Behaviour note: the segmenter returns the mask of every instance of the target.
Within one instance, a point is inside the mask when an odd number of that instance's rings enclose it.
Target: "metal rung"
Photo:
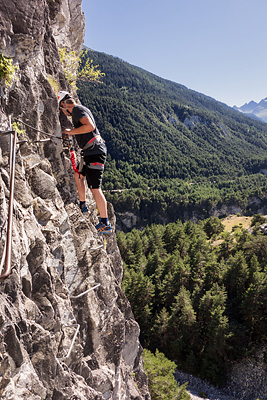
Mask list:
[[[70,355],[75,341],[79,330],[80,329],[80,325],[79,324],[75,324],[73,325],[64,325],[64,327],[77,327],[77,328],[74,335],[68,352],[66,356],[64,357],[57,358],[60,362],[60,360],[64,360],[68,358],[69,358]]]
[[[76,296],[74,296],[70,295],[70,298],[73,299],[79,298],[93,290],[100,286],[101,285],[100,283],[95,286]]]
[[[0,274],[2,274],[2,270],[4,266],[5,261],[6,251],[7,242],[5,241],[3,252],[2,257],[0,264]]]
[[[29,144],[43,142],[51,141],[51,139],[47,138],[49,139],[43,139],[32,141],[25,140],[19,141],[16,143],[18,144],[30,143]]]
[[[99,249],[103,247],[103,245],[100,245],[94,248],[89,249],[89,250],[94,251]]]

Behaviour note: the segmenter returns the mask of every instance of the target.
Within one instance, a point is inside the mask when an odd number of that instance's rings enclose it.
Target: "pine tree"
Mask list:
[[[250,270],[251,274],[250,281],[251,282],[248,288],[244,293],[242,297],[241,310],[244,322],[249,329],[250,334],[253,341],[262,341],[267,338],[267,278],[265,273],[260,271],[259,264],[257,260],[256,256],[253,256],[250,263]]]
[[[143,275],[142,271],[136,271],[133,269],[129,269],[131,270],[126,270],[122,287],[132,307],[132,309],[136,319],[140,326],[141,330],[141,339],[145,345],[148,345],[149,341],[151,321],[151,313],[153,302],[155,288],[149,277]]]
[[[201,374],[209,379],[213,383],[220,382],[221,377],[224,376],[225,368],[225,361],[227,357],[227,342],[231,335],[229,329],[228,319],[225,314],[226,294],[224,288],[220,288],[218,284],[214,284],[211,290],[207,291],[200,301],[198,314],[199,340],[198,344],[201,357]]]
[[[179,262],[175,262],[175,266],[173,266],[172,270],[167,273],[162,282],[161,289],[160,298],[163,305],[169,309],[174,302],[177,295],[179,291],[182,286],[188,289],[189,285],[190,277],[190,266],[183,263],[183,261],[178,258]]]
[[[168,330],[170,316],[166,309],[167,308],[163,308],[156,317],[155,320],[154,324],[151,331],[152,336],[151,341],[151,346],[155,351],[157,347],[158,348],[166,354],[168,354],[169,334],[169,328]]]
[[[196,321],[196,314],[193,308],[190,296],[190,292],[188,291],[182,286],[175,300],[171,309],[171,316],[169,321],[170,337],[171,335],[170,343],[171,349],[174,353],[174,357],[185,359],[187,353],[194,341],[194,332]]]
[[[224,283],[230,298],[231,298],[236,305],[240,300],[244,291],[246,290],[249,276],[249,272],[247,263],[243,253],[239,250],[234,256],[230,256],[227,262],[227,268],[224,275]]]
[[[224,226],[221,221],[218,217],[210,217],[209,219],[205,220],[203,227],[204,230],[207,235],[208,239],[210,239],[213,237],[211,236],[216,236],[220,234],[220,233],[224,231]]]

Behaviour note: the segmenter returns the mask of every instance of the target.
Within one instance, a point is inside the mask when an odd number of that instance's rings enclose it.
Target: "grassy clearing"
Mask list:
[[[233,232],[234,230],[244,228],[242,229],[247,229],[250,227],[251,223],[252,217],[240,216],[235,215],[231,215],[221,220],[224,226],[224,232],[234,233]],[[217,239],[219,240],[212,241],[212,246],[216,246],[221,244],[223,241],[223,239]],[[236,227],[235,228],[235,229],[232,228]]]
[[[222,220],[222,222],[225,227],[225,231],[230,232],[232,232],[232,228],[235,226],[237,226],[247,229],[250,227],[251,223],[252,217],[240,216],[234,215],[230,215]]]

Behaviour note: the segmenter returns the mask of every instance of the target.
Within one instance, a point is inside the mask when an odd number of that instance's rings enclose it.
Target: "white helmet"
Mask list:
[[[70,96],[72,95],[68,92],[64,91],[59,91],[57,95],[58,101],[60,105],[60,102],[68,95],[67,99],[68,98],[72,97]]]

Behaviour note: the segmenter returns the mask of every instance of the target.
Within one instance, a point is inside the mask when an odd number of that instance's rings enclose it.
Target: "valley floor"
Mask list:
[[[181,384],[188,382],[187,390],[191,397],[191,400],[204,400],[202,399],[211,400],[237,400],[237,398],[232,395],[230,395],[223,390],[216,387],[194,376],[180,371],[176,371],[175,377],[177,381]]]

